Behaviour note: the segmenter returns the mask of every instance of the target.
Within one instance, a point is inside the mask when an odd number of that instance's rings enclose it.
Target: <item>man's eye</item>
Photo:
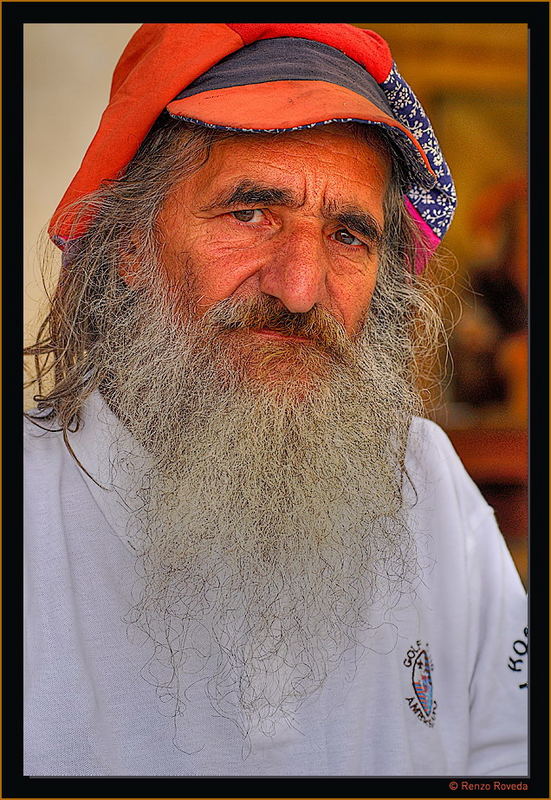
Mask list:
[[[244,209],[231,212],[232,216],[241,222],[260,222],[263,212],[259,209]]]
[[[335,240],[346,245],[360,246],[365,244],[346,229],[340,229],[332,235]]]

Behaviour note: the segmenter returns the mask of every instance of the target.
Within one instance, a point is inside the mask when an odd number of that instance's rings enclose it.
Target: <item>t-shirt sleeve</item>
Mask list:
[[[468,565],[472,652],[469,660],[473,667],[470,688],[470,742],[469,775],[527,775],[527,708],[528,704],[527,667],[528,639],[526,594],[492,512],[489,509],[477,526],[472,529],[468,543]]]
[[[450,579],[439,587],[439,595],[445,603],[455,603],[467,612],[455,614],[461,628],[455,631],[468,652],[464,654],[469,703],[468,757],[466,771],[468,775],[527,776],[528,640],[526,593],[493,512],[468,474],[447,436],[437,425],[425,422],[425,432],[434,449],[430,460],[441,479],[439,486],[447,487],[445,496],[446,512],[456,523],[446,528],[449,537],[443,544],[439,559]],[[458,596],[448,597],[452,585]]]

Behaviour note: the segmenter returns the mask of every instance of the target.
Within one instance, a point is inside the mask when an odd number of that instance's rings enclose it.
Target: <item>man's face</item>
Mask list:
[[[279,300],[290,312],[307,312],[315,306],[327,310],[353,337],[360,331],[374,290],[384,221],[383,202],[390,173],[388,157],[339,125],[272,136],[242,135],[214,144],[209,161],[197,172],[173,188],[158,219],[165,266],[171,283],[190,285],[199,314],[225,298],[244,299],[271,296]],[[272,340],[289,335],[264,329],[250,331],[250,335]]]

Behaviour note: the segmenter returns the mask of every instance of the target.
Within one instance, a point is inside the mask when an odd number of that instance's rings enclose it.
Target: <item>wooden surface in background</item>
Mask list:
[[[522,430],[478,429],[455,430],[446,431],[468,472],[478,486],[485,499],[494,510],[499,527],[503,534],[525,587],[528,583],[528,433]]]
[[[483,429],[458,429],[446,431],[468,472],[476,483],[522,485],[526,485],[528,478],[528,441],[527,432],[522,430]]]

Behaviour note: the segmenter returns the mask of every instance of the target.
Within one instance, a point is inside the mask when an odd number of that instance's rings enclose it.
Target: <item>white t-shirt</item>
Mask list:
[[[445,434],[432,422],[416,419],[412,426],[406,464],[419,494],[410,519],[412,529],[423,532],[424,571],[418,587],[369,634],[363,654],[355,665],[345,658],[323,686],[299,710],[292,726],[282,720],[272,737],[253,733],[246,744],[233,722],[216,715],[199,686],[191,690],[185,718],[176,723],[144,672],[146,652],[129,640],[124,620],[135,575],[135,556],[126,539],[126,515],[114,493],[98,486],[76,465],[58,432],[45,432],[27,422],[25,437],[25,540],[25,774],[37,776],[269,776],[527,775],[526,596],[492,513],[464,469]],[[97,394],[88,401],[82,429],[70,438],[78,459],[99,482],[106,479],[115,418]]]

